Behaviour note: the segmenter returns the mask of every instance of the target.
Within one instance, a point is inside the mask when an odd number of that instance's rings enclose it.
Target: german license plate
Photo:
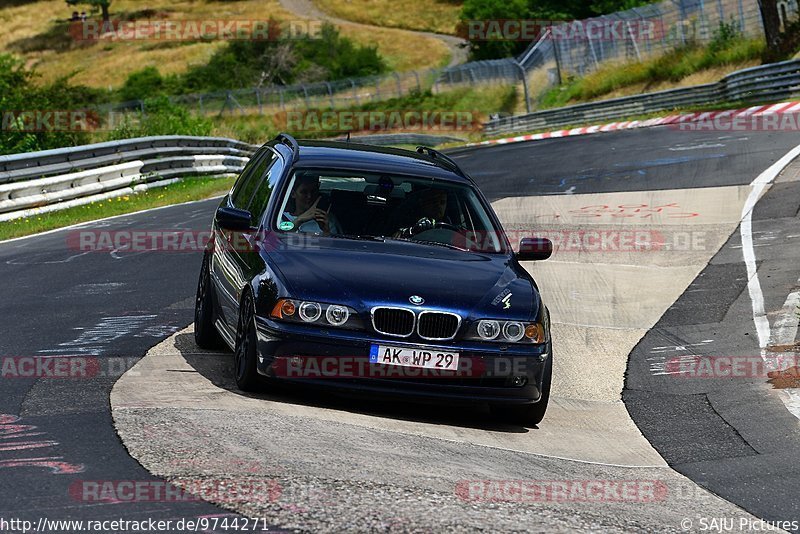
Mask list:
[[[429,369],[451,370],[458,370],[459,353],[429,348],[407,348],[384,345],[372,344],[370,352],[370,363]]]

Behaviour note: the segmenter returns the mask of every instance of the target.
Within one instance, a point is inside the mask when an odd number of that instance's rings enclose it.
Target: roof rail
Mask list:
[[[277,141],[291,148],[293,156],[292,157],[292,162],[298,159],[299,155],[299,145],[295,138],[290,135],[286,133],[279,133],[276,137]]]
[[[432,148],[424,146],[416,146],[416,152],[420,154],[426,155],[433,160],[451,170],[462,177],[468,179],[470,179],[458,165],[454,160],[442,153]]]

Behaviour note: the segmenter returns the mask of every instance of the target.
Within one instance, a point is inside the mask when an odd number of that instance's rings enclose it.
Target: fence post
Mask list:
[[[283,88],[282,90],[281,88],[279,91],[279,98],[280,106],[283,111],[285,111],[284,92]]]
[[[417,87],[417,91],[420,92],[421,92],[421,88],[420,79],[418,72],[415,70],[411,72],[414,74],[416,81]]]
[[[556,68],[557,80],[558,86],[563,84],[560,56],[559,52],[560,44],[559,40],[553,39],[553,47],[554,57],[556,64]]]
[[[304,93],[304,99],[306,106],[306,110],[310,109],[310,106],[308,92],[306,86],[303,84],[301,84],[301,87]]]
[[[514,65],[519,69],[524,92],[525,104],[527,113],[531,113],[530,102],[528,87],[526,76],[526,72],[523,66],[514,58],[512,60]]]
[[[745,33],[746,29],[744,10],[743,4],[743,0],[738,0],[738,6],[740,22],[740,29],[743,34]]]
[[[380,78],[378,78],[375,83],[376,91],[376,98],[373,98],[373,101],[378,100],[380,100]]]
[[[258,88],[256,88],[255,91],[256,98],[259,111],[259,115],[263,115],[263,107],[261,98],[261,94]]]
[[[331,109],[333,110],[335,107],[333,93],[331,85],[328,81],[324,82],[327,87],[330,100]]]
[[[357,87],[353,79],[348,80],[350,81],[353,90],[353,94],[356,104],[356,105],[360,105],[360,101],[357,90]]]
[[[402,96],[402,91],[401,80],[399,75],[396,71],[392,71],[393,76],[396,78],[397,86],[397,96],[400,97]]]
[[[627,20],[626,23],[626,27],[627,25],[629,35],[631,39],[632,44],[636,53],[638,60],[641,61],[642,59],[638,45],[637,45],[635,37],[631,28],[630,24]]]

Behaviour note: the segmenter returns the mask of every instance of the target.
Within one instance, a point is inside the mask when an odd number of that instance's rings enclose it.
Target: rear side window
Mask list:
[[[267,168],[272,162],[276,155],[269,149],[265,150],[256,154],[248,163],[236,183],[231,195],[231,201],[234,207],[240,209],[247,209],[254,192],[260,180],[264,175]]]

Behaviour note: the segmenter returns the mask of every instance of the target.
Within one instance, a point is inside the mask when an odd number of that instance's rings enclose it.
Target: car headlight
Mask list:
[[[319,326],[329,326],[356,329],[362,329],[363,325],[356,311],[348,306],[337,304],[331,304],[283,298],[277,301],[270,314],[270,318],[290,322]]]
[[[510,321],[495,319],[481,319],[473,324],[467,334],[466,339],[470,340],[494,342],[509,343],[526,343],[541,344],[547,342],[548,338],[548,329],[546,325],[542,323],[527,323],[519,321]]]

